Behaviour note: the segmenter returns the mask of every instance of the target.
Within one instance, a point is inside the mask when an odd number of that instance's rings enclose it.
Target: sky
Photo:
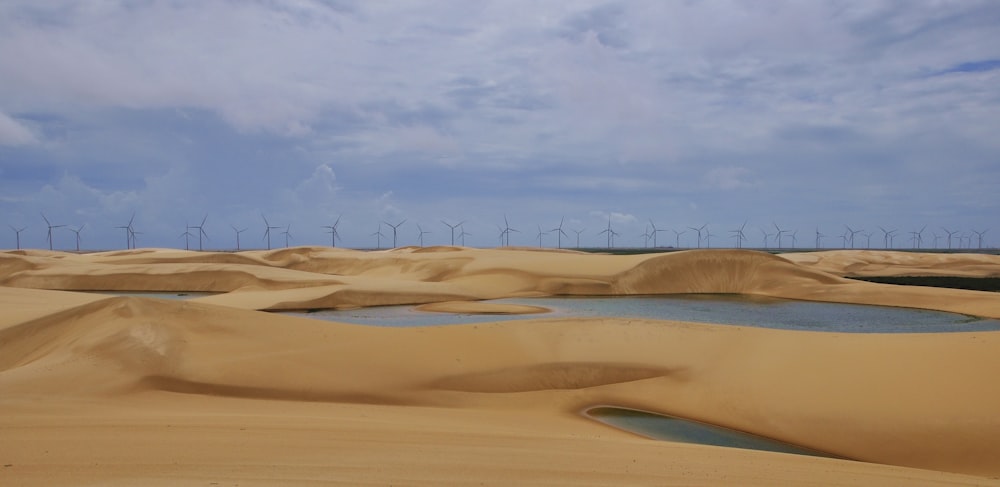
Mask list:
[[[745,224],[746,246],[775,246],[775,225],[784,230],[782,246],[812,247],[819,231],[821,247],[841,247],[847,225],[857,231],[856,246],[883,247],[885,230],[895,230],[894,247],[913,247],[909,233],[925,227],[922,245],[946,247],[945,228],[978,246],[975,231],[983,232],[983,246],[1000,246],[1000,1],[580,1],[119,0],[69,1],[5,0],[0,7],[0,248],[15,248],[18,228],[21,247],[48,248],[46,218],[51,221],[55,249],[75,249],[77,228],[82,249],[120,249],[127,245],[123,228],[133,216],[138,246],[185,248],[185,228],[205,221],[204,249],[234,249],[239,228],[242,248],[266,248],[264,215],[272,227],[271,246],[298,245],[330,245],[326,226],[339,220],[337,247],[391,246],[396,223],[396,245],[424,245],[451,244],[450,224],[463,222],[466,246],[497,246],[505,216],[511,228],[510,245],[543,245],[606,247],[609,220],[619,247],[642,247],[655,224],[658,245],[698,246],[696,227],[705,226],[703,246],[736,246],[733,230]]]

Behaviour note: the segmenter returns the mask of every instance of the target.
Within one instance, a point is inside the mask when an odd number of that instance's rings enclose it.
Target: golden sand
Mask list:
[[[969,256],[961,263],[933,254],[846,252],[778,256],[748,251],[691,251],[651,255],[619,256],[509,249],[489,250],[442,247],[372,252],[303,247],[270,252],[208,253],[156,249],[79,255],[37,251],[0,252],[0,485],[389,485],[693,485],[837,484],[842,485],[1000,485],[1000,332],[883,335],[802,332],[653,320],[530,316],[514,321],[459,326],[386,328],[324,322],[259,311],[417,304],[448,313],[507,313],[533,311],[474,301],[515,296],[735,293],[836,302],[906,306],[1000,318],[1000,294],[885,285],[847,280],[848,268],[893,273],[893,265],[973,276],[997,276],[1000,262],[988,256]],[[648,440],[582,417],[580,411],[594,405],[614,405],[664,413],[743,430],[860,461],[840,460]],[[66,292],[90,290],[219,292],[184,302]]]

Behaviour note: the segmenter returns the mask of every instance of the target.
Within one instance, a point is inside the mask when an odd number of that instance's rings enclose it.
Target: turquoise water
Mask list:
[[[596,407],[586,411],[587,416],[615,427],[654,439],[678,442],[757,450],[814,456],[837,457],[822,452],[764,437],[713,425],[669,416],[628,409],[612,407]]]
[[[952,313],[901,308],[801,301],[740,295],[667,295],[663,296],[518,298],[489,301],[496,303],[525,304],[550,308],[552,313],[531,315],[487,315],[419,312],[412,306],[393,306],[346,310],[329,310],[289,313],[317,319],[368,325],[401,327],[477,323],[543,317],[632,317],[712,323],[795,330],[866,333],[901,333],[979,331],[1000,330],[1000,321]]]

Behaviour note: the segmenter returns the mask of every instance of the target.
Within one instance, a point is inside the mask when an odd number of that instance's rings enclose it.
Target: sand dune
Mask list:
[[[81,255],[40,252],[0,254],[0,465],[0,483],[19,485],[165,485],[220,482],[260,485],[322,483],[467,484],[471,479],[502,484],[731,484],[956,485],[997,484],[1000,476],[1000,389],[993,384],[1000,367],[999,332],[897,335],[811,333],[650,320],[555,318],[444,327],[388,328],[337,324],[256,311],[260,309],[360,306],[391,303],[441,303],[438,311],[491,312],[490,303],[470,304],[468,300],[519,295],[574,294],[741,293],[831,301],[881,303],[1000,316],[1000,297],[994,293],[908,288],[851,281],[790,259],[747,251],[711,251],[632,256],[440,247],[373,252],[310,248],[226,254],[158,250]],[[579,411],[594,405],[616,405],[666,413],[752,432],[870,463],[648,441],[580,417]],[[186,302],[134,297],[113,297],[58,291],[110,285],[117,290],[232,291]]]
[[[1000,277],[1000,255],[960,253],[930,253],[863,250],[835,250],[821,252],[799,253],[786,253],[781,256],[803,266],[842,276],[948,276],[971,277]]]

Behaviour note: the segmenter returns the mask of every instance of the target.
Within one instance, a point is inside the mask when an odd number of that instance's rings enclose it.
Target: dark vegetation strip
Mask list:
[[[864,277],[850,276],[851,279],[880,283],[902,285],[934,287],[959,289],[985,291],[1000,292],[1000,277],[990,277],[984,278],[948,276],[880,276]]]

